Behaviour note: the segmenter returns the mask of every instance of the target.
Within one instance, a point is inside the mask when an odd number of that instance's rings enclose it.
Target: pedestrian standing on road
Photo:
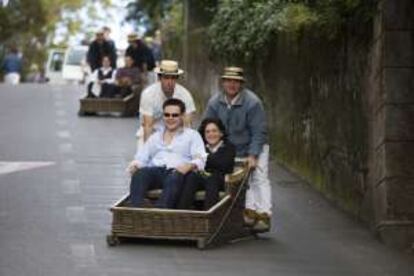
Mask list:
[[[22,66],[22,60],[20,56],[19,55],[17,47],[13,46],[10,49],[10,53],[6,55],[4,59],[2,69],[3,69],[5,74],[4,79],[5,83],[9,84],[16,85],[20,82],[20,77]]]
[[[138,141],[138,149],[141,147],[151,134],[163,127],[162,114],[163,114],[162,107],[165,100],[172,98],[177,98],[184,102],[186,109],[184,116],[184,124],[186,127],[190,127],[192,123],[192,118],[196,110],[193,98],[190,92],[184,87],[177,83],[179,76],[183,74],[183,70],[178,67],[178,63],[176,61],[168,60],[162,60],[160,66],[155,69],[155,72],[158,76],[159,81],[145,88],[141,95],[139,111],[139,128],[136,134]]]
[[[162,106],[164,127],[151,135],[147,142],[143,145],[142,149],[137,152],[134,159],[129,165],[127,169],[132,176],[130,187],[130,201],[133,207],[145,207],[145,200],[146,192],[150,189],[162,189],[162,192],[154,207],[163,208],[175,208],[179,197],[185,176],[190,172],[204,169],[206,157],[203,140],[198,132],[190,128],[185,127],[183,123],[185,112],[185,105],[180,99],[167,99]]]
[[[238,67],[226,67],[221,78],[222,82],[222,91],[220,91],[209,100],[204,116],[204,118],[220,118],[224,124],[228,134],[228,139],[236,146],[236,157],[245,158],[248,163],[249,168],[253,170],[246,196],[246,208],[244,214],[246,224],[252,227],[256,231],[261,232],[270,230],[271,206],[271,188],[268,173],[269,149],[267,138],[267,128],[266,117],[262,102],[255,93],[243,86],[245,81],[243,69]]]

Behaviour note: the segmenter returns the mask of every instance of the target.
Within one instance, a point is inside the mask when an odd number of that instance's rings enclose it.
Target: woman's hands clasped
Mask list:
[[[134,161],[131,161],[126,170],[131,176],[139,169],[139,164],[137,160],[132,160]]]

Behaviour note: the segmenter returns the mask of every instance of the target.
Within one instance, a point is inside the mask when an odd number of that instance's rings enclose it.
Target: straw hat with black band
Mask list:
[[[225,67],[223,75],[220,77],[223,79],[231,79],[238,80],[244,82],[245,80],[244,76],[244,72],[243,68],[237,67],[231,66],[233,67]]]
[[[154,71],[156,73],[159,75],[163,75],[178,76],[182,75],[184,72],[183,70],[178,67],[178,63],[176,61],[170,60],[162,60],[160,64],[160,66],[155,68]]]
[[[134,33],[130,33],[132,34],[128,34],[127,38],[128,42],[133,42],[139,39],[139,38],[138,34]]]

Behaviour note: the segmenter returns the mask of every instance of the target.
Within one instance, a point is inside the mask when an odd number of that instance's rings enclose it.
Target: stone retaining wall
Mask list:
[[[414,1],[408,0],[379,0],[377,16],[372,22],[351,22],[344,28],[342,35],[333,40],[320,37],[316,32],[308,31],[298,36],[280,35],[264,58],[246,66],[248,78],[247,85],[255,90],[263,100],[268,114],[271,146],[274,157],[307,179],[310,184],[323,193],[333,202],[368,224],[378,233],[386,243],[402,248],[410,247],[414,239],[414,119],[414,44],[413,25]],[[185,83],[196,96],[198,105],[202,111],[207,100],[219,87],[218,80],[223,64],[210,62],[206,45],[205,22],[198,21],[200,9],[192,9],[191,5],[187,7],[188,27],[181,63],[186,71]]]

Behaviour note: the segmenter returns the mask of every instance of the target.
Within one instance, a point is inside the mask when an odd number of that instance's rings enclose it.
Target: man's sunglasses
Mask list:
[[[171,118],[169,117],[176,118],[180,116],[180,114],[178,113],[164,113],[164,115],[163,113],[164,117]]]

